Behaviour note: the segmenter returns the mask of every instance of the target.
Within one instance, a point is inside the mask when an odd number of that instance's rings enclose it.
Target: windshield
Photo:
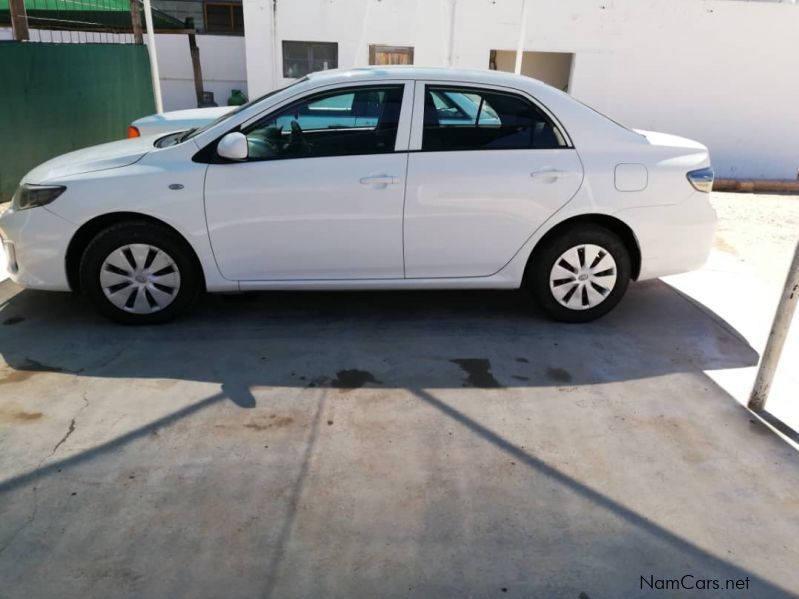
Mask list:
[[[197,136],[212,128],[244,110],[284,90],[294,86],[307,80],[307,76],[297,80],[285,87],[276,89],[244,104],[238,107],[210,122],[198,128],[188,130],[180,137],[176,141],[176,143],[181,143]]]

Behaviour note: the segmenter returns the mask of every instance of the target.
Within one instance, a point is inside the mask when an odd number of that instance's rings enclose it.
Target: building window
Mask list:
[[[298,78],[313,72],[338,68],[338,43],[321,42],[282,41],[283,55],[283,76],[287,78]]]
[[[234,34],[242,35],[244,32],[244,23],[242,6],[240,2],[212,2],[206,1],[204,4],[204,13],[205,33],[211,33]]]
[[[403,46],[392,46],[372,44],[369,47],[369,65],[413,65],[414,48]]]

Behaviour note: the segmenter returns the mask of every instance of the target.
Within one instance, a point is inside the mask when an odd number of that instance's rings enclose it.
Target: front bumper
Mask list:
[[[26,288],[67,292],[70,288],[67,280],[65,258],[68,245],[76,227],[71,223],[49,211],[44,206],[20,211],[16,211],[10,208],[0,215],[0,238],[6,255],[9,274],[13,281]]]

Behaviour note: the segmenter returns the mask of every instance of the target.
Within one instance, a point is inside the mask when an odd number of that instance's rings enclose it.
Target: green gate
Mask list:
[[[50,158],[72,150],[125,137],[127,125],[134,119],[155,112],[148,56],[145,46],[133,44],[88,44],[0,42],[0,158],[0,202],[8,201],[22,176],[33,167]]]

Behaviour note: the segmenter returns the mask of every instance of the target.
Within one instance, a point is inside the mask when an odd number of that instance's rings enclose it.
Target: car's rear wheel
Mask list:
[[[606,314],[618,304],[626,291],[630,279],[631,263],[629,252],[624,243],[615,233],[599,225],[577,224],[564,230],[544,243],[535,253],[528,268],[527,285],[538,304],[548,316],[559,321],[575,323],[592,321]]]
[[[111,319],[126,324],[155,324],[169,321],[185,310],[194,300],[201,289],[200,276],[193,254],[185,242],[166,227],[147,222],[130,222],[114,225],[100,232],[87,246],[80,264],[81,286],[98,310]]]

